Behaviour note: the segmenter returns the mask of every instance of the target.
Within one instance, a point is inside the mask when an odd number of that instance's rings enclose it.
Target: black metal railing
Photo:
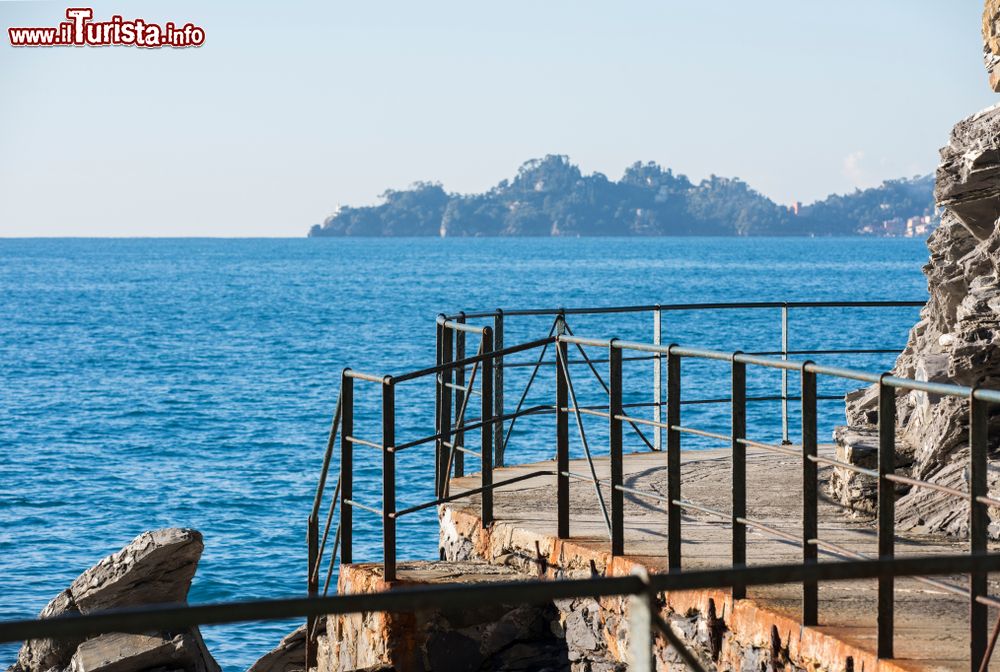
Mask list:
[[[748,527],[801,545],[803,564],[816,563],[819,549],[836,556],[864,557],[818,538],[818,464],[827,464],[877,478],[878,558],[893,558],[895,537],[895,483],[927,488],[968,501],[970,508],[970,553],[987,552],[988,507],[1000,507],[1000,501],[990,497],[987,489],[988,405],[1000,403],[1000,391],[910,380],[885,373],[876,374],[837,367],[822,366],[810,361],[795,362],[735,352],[726,353],[702,349],[565,336],[556,337],[560,345],[569,343],[607,349],[612,383],[609,401],[610,446],[612,506],[610,552],[615,555],[625,554],[623,496],[614,494],[628,492],[663,500],[659,493],[645,493],[624,487],[622,476],[622,422],[635,419],[621,411],[621,352],[659,352],[667,356],[668,388],[668,417],[663,426],[668,432],[667,469],[668,566],[673,571],[681,570],[682,509],[697,510],[730,522],[732,530],[732,564],[735,568],[746,564],[746,532]],[[795,451],[786,446],[750,440],[746,435],[746,366],[781,368],[801,375],[802,431],[800,447],[803,493],[801,531],[782,531],[746,515],[746,446],[793,456]],[[963,492],[927,481],[895,474],[896,435],[895,420],[897,390],[964,398],[969,400],[969,492]],[[878,470],[871,470],[817,455],[817,376],[829,376],[879,385]],[[681,424],[681,362],[686,359],[722,360],[731,362],[731,433],[726,435]],[[692,434],[728,443],[732,452],[731,511],[722,511],[683,499],[681,472],[681,435]],[[970,599],[970,653],[976,670],[987,649],[987,607],[1000,605],[1000,601],[987,595],[986,574],[973,573],[968,588],[935,582],[935,586]],[[892,575],[878,579],[877,654],[880,658],[893,658],[894,587]],[[804,581],[801,610],[802,625],[818,625],[818,584]],[[556,496],[561,535],[569,537],[567,494]],[[568,438],[558,432],[557,455],[569,455]],[[563,472],[557,486],[568,493],[569,477]],[[745,596],[738,589],[733,598]],[[573,408],[560,408],[567,415]]]
[[[466,333],[477,333],[464,327],[470,321],[487,322],[491,329],[496,350],[503,350],[505,327],[510,327],[515,318],[548,317],[554,319],[548,335],[553,335],[556,318],[561,317],[564,325],[569,317],[621,315],[639,315],[649,319],[650,342],[657,345],[669,343],[668,336],[678,329],[676,325],[669,329],[674,320],[681,321],[681,315],[690,313],[701,314],[717,312],[730,315],[735,311],[767,312],[776,310],[775,348],[757,351],[752,354],[781,356],[785,361],[790,356],[817,356],[897,354],[903,349],[901,344],[888,347],[793,348],[791,312],[811,314],[821,310],[836,309],[858,310],[922,307],[926,301],[867,301],[732,302],[673,304],[655,304],[601,307],[519,309],[467,312],[438,316],[437,364],[461,358],[464,351]],[[505,414],[505,370],[527,366],[535,369],[546,364],[555,366],[556,362],[543,362],[544,351],[537,362],[509,362],[501,355],[494,360],[495,414],[501,416]],[[653,420],[662,422],[666,402],[663,397],[665,382],[664,358],[659,354],[647,357],[634,357],[625,360],[649,359],[653,363],[651,380],[652,402],[650,406]],[[788,370],[781,370],[780,395],[754,401],[781,401],[782,441],[789,442],[789,403],[798,400],[789,394]],[[495,466],[503,466],[510,432],[505,430],[505,422],[500,420],[495,437]],[[640,436],[651,449],[660,450],[665,442],[661,431],[655,431],[651,439]],[[534,372],[521,397],[522,404],[535,376]],[[708,400],[700,402],[693,400],[687,403],[719,403],[724,400]],[[840,396],[820,396],[820,400],[840,399]],[[463,369],[459,367],[454,375],[461,376]],[[596,360],[587,363],[591,365],[604,362]]]
[[[667,555],[669,571],[681,571],[682,510],[696,510],[729,522],[732,530],[731,559],[734,570],[746,565],[746,533],[749,528],[801,545],[803,567],[816,566],[820,552],[839,558],[868,559],[861,554],[820,539],[818,520],[818,465],[830,465],[877,478],[878,559],[893,559],[895,535],[895,483],[924,487],[967,500],[970,507],[970,550],[973,556],[987,552],[987,507],[1000,505],[986,490],[987,405],[1000,403],[999,391],[925,382],[788,358],[794,354],[888,353],[882,348],[788,350],[789,308],[917,306],[920,302],[818,302],[800,303],[711,304],[471,313],[437,319],[437,359],[436,366],[395,377],[344,371],[341,394],[341,473],[339,485],[341,563],[352,562],[353,509],[375,513],[382,518],[384,580],[396,578],[395,525],[401,516],[479,494],[483,526],[494,521],[493,494],[497,487],[544,476],[556,478],[557,536],[570,537],[569,494],[572,480],[591,481],[607,525],[611,555],[624,555],[624,493],[664,503],[668,522]],[[782,349],[766,353],[721,352],[707,349],[575,336],[567,323],[567,315],[654,311],[657,340],[662,340],[661,313],[673,310],[727,310],[741,308],[782,310]],[[970,405],[970,490],[966,492],[894,473],[896,390],[968,398]],[[818,455],[818,380],[820,376],[879,385],[878,469],[867,469]],[[747,446],[800,458],[803,496],[800,530],[782,530],[748,516],[746,498]],[[724,511],[683,499],[680,470],[684,434],[728,444],[732,457],[730,511]],[[555,414],[555,471],[543,469],[497,483],[492,478],[496,455],[503,453],[518,417]],[[660,447],[641,432],[644,426],[666,434],[667,496],[626,487],[623,481],[623,436],[626,423],[652,449]],[[435,434],[395,446],[395,391],[397,384],[430,376],[435,377]],[[401,510],[395,508],[395,452],[429,443],[435,444],[435,498]],[[987,657],[987,606],[1000,606],[1000,601],[987,595],[986,573],[973,571],[967,588],[931,579],[922,580],[970,600],[970,653],[974,668]],[[720,360],[730,364],[728,398],[682,399],[681,378],[683,360]],[[353,499],[353,448],[355,444],[382,451],[382,508]],[[382,440],[355,437],[353,421],[353,388],[355,379],[382,385]],[[622,361],[645,359],[656,362],[655,382],[664,377],[665,399],[656,388],[654,402],[624,403]],[[768,443],[747,437],[747,403],[779,399],[784,407],[782,443]],[[539,353],[514,413],[505,413],[502,400],[504,360],[512,354]],[[893,574],[878,576],[877,656],[893,657]],[[504,320],[517,315],[555,316],[547,336],[514,347],[502,347]],[[686,404],[729,404],[730,432],[723,433],[683,424],[680,411]],[[598,479],[583,417],[592,415],[607,420],[610,479]],[[577,399],[570,367],[586,366],[602,386],[608,403],[584,405]],[[747,394],[747,367],[782,371],[782,394],[752,397]],[[525,406],[527,394],[543,365],[555,366],[555,404]],[[482,485],[454,495],[449,492],[450,478],[465,475],[464,454],[478,457]],[[802,624],[819,623],[819,583],[806,575],[802,582]],[[589,476],[569,472],[571,414],[590,468]],[[787,402],[800,401],[801,437],[798,447],[789,445]],[[319,549],[310,546],[310,591],[313,595],[335,501]],[[788,394],[788,375],[799,376],[801,392],[796,398]],[[465,446],[467,432],[480,431],[479,452]],[[472,398],[480,400],[480,418],[465,419]],[[632,408],[656,407],[653,419],[630,414]],[[478,337],[477,354],[469,356],[466,350],[468,336]],[[336,419],[324,463],[324,480],[336,430]],[[733,584],[733,598],[745,597],[745,584]],[[322,481],[312,510],[315,517],[322,497]],[[492,325],[475,325],[469,320],[492,318]],[[610,507],[602,495],[601,486],[610,487]],[[602,348],[602,357],[590,357],[587,349]],[[595,366],[607,363],[607,382]],[[550,345],[556,352],[552,362],[544,359]],[[336,552],[331,555],[327,576],[333,571]],[[570,346],[582,359],[569,359]],[[311,517],[311,540],[318,537]]]
[[[794,308],[916,306],[919,302],[817,302],[712,304],[541,311],[505,311],[439,316],[437,323],[437,362],[433,367],[393,377],[346,371],[310,524],[310,594],[317,594],[319,569],[339,493],[340,519],[337,534],[342,564],[352,562],[353,510],[361,509],[381,517],[385,581],[396,578],[396,522],[401,516],[479,494],[483,526],[493,523],[493,492],[497,487],[544,476],[556,476],[557,534],[564,539],[570,535],[569,494],[571,480],[590,480],[607,523],[611,554],[624,554],[624,493],[664,502],[668,521],[667,560],[671,571],[681,570],[682,510],[696,510],[728,521],[732,527],[732,566],[746,564],[746,532],[749,527],[801,545],[803,565],[816,564],[820,551],[838,557],[864,557],[818,538],[818,464],[834,465],[878,479],[878,556],[884,559],[894,557],[894,483],[925,487],[970,500],[971,552],[986,552],[986,508],[1000,505],[985,489],[986,403],[1000,403],[1000,392],[917,381],[788,359],[791,354],[880,353],[889,349],[855,348],[789,351],[787,310]],[[662,338],[661,312],[675,310],[780,308],[782,312],[782,349],[772,353],[754,354],[574,336],[565,318],[572,314],[655,311],[655,333]],[[970,398],[971,489],[968,493],[895,474],[895,389]],[[818,456],[817,375],[879,385],[879,468],[872,470]],[[780,530],[746,515],[746,450],[747,446],[802,458],[802,530]],[[732,454],[732,510],[722,511],[682,499],[680,472],[682,434],[728,443]],[[556,470],[541,470],[497,483],[493,481],[493,467],[506,446],[517,418],[538,414],[555,415]],[[642,433],[641,425],[666,433],[667,497],[623,486],[623,425],[627,423],[650,448],[659,448]],[[433,375],[435,383],[435,434],[397,445],[395,435],[395,391],[397,384]],[[395,454],[429,442],[435,445],[434,498],[403,509],[396,509]],[[747,403],[762,400],[800,401],[802,438],[798,449],[789,446],[787,410],[783,410],[783,440],[779,445],[747,438]],[[680,392],[683,359],[729,361],[731,368],[729,398],[684,400]],[[665,374],[666,395],[648,403],[624,404],[622,361],[648,359],[657,363],[654,384]],[[353,451],[355,445],[382,451],[382,507],[353,498]],[[1000,604],[986,594],[985,576],[973,576],[967,589],[934,581],[935,585],[970,599],[970,650],[975,661],[984,659],[986,606]],[[353,387],[355,379],[381,385],[382,441],[354,435]],[[504,359],[512,354],[537,350],[539,355],[514,413],[505,413],[502,400]],[[514,347],[502,347],[504,320],[512,315],[555,315],[547,336]],[[690,404],[729,403],[732,426],[728,435],[681,423],[681,406]],[[339,418],[341,425],[341,473],[320,544],[316,545],[318,512]],[[608,420],[611,480],[598,478],[583,420],[584,415]],[[893,577],[882,576],[878,592],[878,656],[892,657]],[[586,365],[606,392],[608,404],[584,406],[576,396],[569,367]],[[782,371],[781,396],[747,396],[747,366]],[[542,365],[555,365],[555,403],[525,407],[526,396]],[[569,418],[572,414],[591,470],[589,477],[569,472]],[[449,491],[451,477],[465,475],[464,454],[478,457],[481,485],[453,496]],[[819,617],[818,584],[805,580],[802,590],[802,624],[815,626]],[[799,375],[801,391],[797,398],[787,394],[789,373]],[[652,419],[629,415],[626,410],[647,406],[658,409]],[[480,418],[465,419],[472,397],[479,396]],[[465,445],[466,432],[480,432],[478,452]],[[466,355],[467,336],[478,336],[477,354]],[[328,564],[325,596],[336,559],[336,542]],[[605,358],[590,358],[586,349],[598,347],[606,351]],[[602,496],[601,485],[610,485],[610,509]],[[468,320],[492,317],[493,325],[474,325]],[[595,364],[608,363],[606,383]],[[582,359],[569,360],[569,346],[575,347]],[[544,358],[550,345],[557,351],[553,362]],[[745,588],[736,585],[733,598],[745,597]]]
[[[486,525],[493,521],[493,489],[543,475],[542,471],[494,483],[492,476],[495,427],[503,421],[551,410],[543,407],[528,409],[504,416],[493,416],[494,402],[492,367],[495,358],[546,347],[554,341],[551,337],[497,350],[489,327],[475,327],[458,323],[447,323],[444,329],[480,335],[477,354],[456,359],[396,376],[376,375],[345,369],[342,374],[340,391],[325,451],[321,473],[308,523],[308,573],[307,594],[311,597],[326,596],[338,559],[342,565],[353,562],[354,538],[354,511],[360,510],[381,518],[384,580],[393,581],[396,577],[396,527],[401,518],[448,502],[479,495],[481,500],[480,516]],[[407,441],[396,441],[396,398],[398,385],[429,378],[435,379],[438,399],[434,434]],[[426,445],[435,445],[435,482],[433,498],[402,509],[397,508],[396,489],[396,457],[399,453]],[[380,454],[382,465],[381,502],[361,502],[354,494],[354,451],[356,446]],[[381,405],[381,432],[378,440],[360,431],[355,422],[355,382],[379,386]],[[465,454],[479,457],[481,487],[455,495],[449,493],[450,473],[464,474]],[[321,535],[319,517],[333,455],[338,439],[340,444],[339,473]],[[463,371],[458,378],[463,394],[454,419],[451,415],[450,397],[458,383],[452,383],[455,370]],[[476,380],[481,404],[479,418],[466,419],[468,405]],[[316,618],[307,623],[307,657],[315,662]],[[466,433],[480,433],[480,448],[477,452],[465,445]],[[339,507],[339,516],[332,553],[325,554],[330,532]],[[321,593],[320,581],[324,560],[327,564]],[[467,382],[463,376],[468,367],[470,372]]]
[[[679,590],[720,589],[788,583],[810,583],[967,573],[983,575],[1000,570],[1000,553],[925,557],[852,560],[834,563],[794,564],[700,570],[662,574],[553,580],[532,580],[466,585],[402,587],[386,592],[189,605],[156,605],[35,619],[0,622],[0,643],[47,639],[78,641],[110,632],[137,633],[180,630],[188,627],[305,617],[312,623],[323,617],[359,613],[418,613],[496,605],[544,604],[563,599],[629,597],[629,670],[653,670],[653,648],[656,634],[663,637],[694,671],[705,672],[705,668],[661,618],[656,603],[656,594]]]

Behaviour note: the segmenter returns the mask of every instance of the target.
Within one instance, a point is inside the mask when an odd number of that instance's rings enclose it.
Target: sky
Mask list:
[[[12,48],[8,27],[54,26],[65,19],[66,3],[0,1],[0,236],[301,236],[341,205],[375,204],[383,191],[423,180],[441,182],[449,192],[480,192],[513,175],[522,162],[552,153],[568,155],[586,173],[600,171],[615,180],[634,161],[655,161],[697,181],[712,174],[739,178],[782,204],[878,185],[882,180],[931,172],[955,122],[1000,100],[986,85],[980,33],[982,0],[757,0],[753,2],[685,0],[586,0],[234,2],[75,2],[71,6],[93,7],[96,21],[114,16],[203,26],[206,40],[199,48],[72,47]]]

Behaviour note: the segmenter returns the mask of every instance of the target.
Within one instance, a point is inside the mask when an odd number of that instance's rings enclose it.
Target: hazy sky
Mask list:
[[[328,1],[318,2],[95,2],[95,19],[113,16],[203,25],[207,43],[198,49],[76,48],[13,49],[5,34],[9,26],[53,26],[64,19],[65,3],[0,1],[0,235],[300,236],[341,204],[373,204],[383,190],[422,180],[440,181],[450,191],[480,191],[511,175],[523,161],[549,153],[567,154],[587,172],[600,171],[615,179],[635,160],[653,160],[697,180],[713,173],[740,177],[778,202],[803,201],[879,183],[883,179],[930,172],[954,122],[1000,100],[988,90],[981,55],[981,0],[769,0],[527,1]]]

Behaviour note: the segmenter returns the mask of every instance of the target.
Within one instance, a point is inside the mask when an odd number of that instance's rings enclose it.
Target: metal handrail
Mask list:
[[[834,348],[805,350],[790,348],[789,313],[793,310],[833,308],[871,308],[916,307],[924,305],[926,301],[902,301],[862,300],[858,301],[807,301],[725,302],[679,304],[652,304],[620,306],[526,309],[468,312],[461,311],[450,316],[443,314],[438,316],[439,332],[443,323],[466,325],[455,329],[474,331],[477,327],[467,325],[466,321],[492,318],[494,333],[498,349],[502,344],[505,318],[524,316],[553,316],[565,319],[567,315],[647,314],[653,315],[653,338],[655,343],[663,343],[662,315],[711,310],[780,310],[781,349],[751,353],[756,354],[780,355],[783,360],[791,355],[802,356],[861,354],[890,354],[901,350],[902,346],[894,348]],[[556,361],[542,363],[522,362],[505,362],[501,355],[494,364],[497,412],[503,414],[504,369],[531,366],[536,373],[539,366],[556,366]],[[781,422],[783,443],[788,443],[789,402],[795,400],[789,397],[788,370],[782,370],[781,375]],[[662,369],[662,355],[625,358],[625,361],[650,358],[654,361],[653,393],[659,399],[661,395]],[[498,440],[495,455],[497,466],[503,466],[506,441]],[[662,432],[655,432],[653,450],[661,449],[663,438]],[[455,343],[465,336],[465,331],[455,331]],[[592,365],[606,360],[589,361],[571,363]],[[654,409],[653,420],[660,420],[660,412]],[[502,422],[497,431],[503,432]]]
[[[328,511],[321,543],[318,544],[318,517],[320,509],[339,428],[342,420],[343,404],[343,395],[338,394],[322,464],[320,478],[318,482],[312,508],[307,523],[307,545],[308,565],[307,594],[311,597],[318,594],[318,580],[322,559],[341,490],[341,477],[339,473],[334,495]],[[338,521],[335,537],[335,542],[324,586],[323,595],[325,596],[331,579],[340,539],[340,525]],[[311,617],[307,622],[307,657],[315,655],[315,642],[317,621]]]
[[[751,567],[694,570],[676,573],[650,574],[647,585],[638,576],[595,577],[579,579],[533,580],[397,588],[391,591],[334,595],[325,597],[304,597],[187,605],[163,605],[136,607],[46,618],[0,621],[0,643],[39,639],[80,639],[110,632],[172,631],[197,626],[371,612],[408,613],[432,610],[453,610],[492,604],[544,604],[554,600],[636,595],[647,591],[662,592],[798,583],[805,581],[842,581],[879,578],[886,576],[944,575],[1000,571],[1000,554],[983,554],[853,560],[833,563],[764,565]]]
[[[344,382],[356,378],[382,384],[384,402],[390,409],[396,384],[430,375],[436,376],[436,434],[402,444],[399,449],[436,441],[438,495],[433,500],[400,510],[395,509],[394,467],[388,456],[396,450],[384,434],[393,434],[394,415],[383,411],[384,476],[382,509],[370,508],[383,517],[386,581],[395,578],[395,522],[399,517],[458,499],[482,495],[482,526],[493,524],[493,491],[501,485],[543,476],[556,476],[558,537],[569,538],[569,479],[591,481],[610,532],[612,555],[624,554],[623,499],[625,492],[666,502],[668,515],[667,564],[673,572],[681,569],[681,508],[695,508],[732,521],[734,566],[745,563],[746,528],[753,528],[803,546],[803,566],[813,566],[819,546],[816,508],[818,463],[851,469],[878,480],[879,554],[892,557],[894,532],[892,482],[927,488],[971,501],[973,512],[973,554],[985,551],[984,510],[1000,502],[988,497],[981,463],[985,460],[985,403],[1000,403],[1000,391],[913,380],[861,370],[788,359],[791,354],[880,354],[892,351],[882,348],[791,350],[788,346],[787,313],[789,308],[919,306],[922,302],[767,302],[728,304],[682,304],[590,309],[466,313],[438,317],[438,355],[435,366],[394,376],[345,373]],[[974,478],[969,493],[893,474],[894,406],[889,400],[897,389],[966,398],[972,400]],[[880,394],[879,469],[865,469],[816,455],[816,402],[840,397],[816,394],[816,379],[819,375],[879,385]],[[741,308],[782,308],[782,350],[747,353],[661,343],[660,311]],[[745,451],[748,446],[802,459],[804,503],[802,534],[784,531],[746,515]],[[682,434],[692,434],[729,443],[733,457],[733,511],[712,510],[681,498],[679,454]],[[556,468],[497,483],[492,482],[493,455],[501,462],[516,419],[527,414],[556,414]],[[659,448],[663,431],[667,440],[667,496],[630,489],[622,484],[621,423],[629,422],[651,448]],[[564,320],[567,314],[643,312],[656,311],[654,343],[575,336]],[[733,392],[728,398],[682,400],[680,392],[680,362],[688,358],[728,363],[733,372]],[[759,401],[782,401],[783,444],[779,446],[746,438],[746,403]],[[539,349],[538,361],[523,363],[534,367],[514,414],[504,412],[502,400],[504,356]],[[622,403],[622,361],[653,360],[656,373],[654,402]],[[685,404],[728,403],[733,407],[731,435],[682,424],[679,411]],[[503,318],[518,315],[556,315],[547,337],[504,348]],[[611,428],[611,479],[598,479],[582,416],[606,418]],[[447,491],[455,456],[463,450],[482,459],[482,486],[452,496]],[[878,656],[892,656],[892,576],[879,578]],[[586,365],[609,397],[607,406],[578,404],[569,370],[572,364]],[[782,395],[749,397],[746,393],[746,366],[782,371]],[[556,373],[556,403],[521,410],[542,366],[554,366]],[[972,645],[975,660],[983,646],[983,615],[975,606],[998,602],[986,594],[984,579],[977,575],[968,593],[973,608]],[[568,414],[573,413],[591,474],[589,478],[569,471]],[[789,445],[787,422],[789,400],[802,403],[803,441],[798,449]],[[810,580],[803,582],[803,625],[817,623],[818,584]],[[467,449],[461,433],[479,428],[483,434],[482,451]],[[467,421],[464,414],[471,396],[478,393],[482,403],[481,418]],[[787,378],[790,373],[802,376],[802,395],[788,395]],[[480,335],[479,353],[472,358],[464,355],[467,335]],[[653,407],[653,421],[628,415],[624,408]],[[350,525],[346,526],[341,562],[350,562]],[[657,427],[656,443],[648,442],[636,425]],[[607,348],[607,358],[591,358],[583,347]],[[607,510],[600,484],[611,482],[611,508]],[[659,392],[662,363],[666,363],[667,398]],[[348,516],[354,502],[341,492],[342,516]],[[494,318],[494,327],[469,324],[466,319]],[[568,345],[575,346],[584,359],[571,361],[566,354]],[[609,364],[609,382],[597,371],[596,363]],[[473,390],[477,370],[482,366],[482,391]],[[345,424],[342,446],[350,447],[352,436]],[[553,362],[544,358],[551,343],[557,346]],[[734,600],[745,596],[744,587],[734,588]],[[451,421],[453,392],[458,417]],[[474,367],[466,385],[465,367]],[[455,475],[462,474],[460,463],[455,460]]]
[[[951,384],[923,381],[841,367],[834,367],[808,362],[798,362],[741,353],[726,352],[702,348],[685,347],[675,344],[667,346],[613,339],[582,338],[568,335],[556,336],[557,341],[600,347],[649,352],[688,358],[738,362],[769,368],[802,371],[871,383],[882,383],[890,387],[945,396],[973,398],[991,403],[1000,403],[1000,390],[996,390]]]
[[[730,302],[671,304],[652,304],[625,306],[575,308],[508,309],[502,311],[505,316],[543,316],[597,314],[635,313],[639,312],[748,309],[812,308],[919,307],[926,305],[926,300],[918,301],[889,301],[874,300],[870,301],[805,301],[783,302]],[[497,311],[463,312],[466,319],[479,319],[493,317]]]
[[[814,540],[817,530],[817,474],[814,465],[821,462],[841,464],[816,456],[816,375],[820,374],[873,383],[879,385],[879,433],[878,470],[864,470],[848,465],[843,466],[876,478],[878,486],[878,546],[880,555],[892,557],[894,542],[894,482],[929,488],[970,502],[972,552],[986,550],[986,507],[990,505],[986,483],[987,403],[1000,403],[1000,391],[941,383],[912,380],[885,373],[880,375],[856,370],[781,359],[681,346],[626,342],[615,339],[581,338],[559,333],[557,342],[609,348],[612,376],[620,376],[621,358],[614,353],[632,350],[667,354],[671,406],[679,408],[680,360],[687,358],[730,362],[733,369],[733,432],[731,437],[682,425],[676,409],[666,424],[672,439],[668,454],[668,503],[679,508],[692,508],[733,520],[733,565],[745,563],[745,527],[752,527],[786,540],[799,542],[796,536],[745,516],[745,473],[744,460],[745,438],[736,424],[738,417],[745,418],[745,366],[750,365],[797,372],[803,377],[803,442],[802,447],[804,508],[802,545],[805,563],[815,562]],[[896,390],[916,391],[970,399],[971,473],[969,494],[927,481],[894,475]],[[680,499],[679,435],[688,433],[732,443],[734,464],[733,491],[733,512],[729,514]],[[987,646],[985,606],[1000,602],[986,594],[986,575],[973,575],[968,594],[971,606],[970,641],[973,662],[983,660]],[[882,658],[892,657],[894,600],[892,577],[879,581],[877,655]],[[668,565],[680,567],[680,521],[674,510],[669,510]],[[818,585],[803,585],[803,625],[817,623]],[[612,432],[612,461],[620,460],[620,433]],[[613,525],[620,529],[621,507],[613,507]],[[612,554],[623,553],[623,540],[612,540]],[[612,483],[613,492],[620,488],[621,467]],[[613,423],[629,418],[625,414],[611,412]],[[620,403],[620,399],[608,401],[611,408]],[[737,395],[737,370],[741,386]]]

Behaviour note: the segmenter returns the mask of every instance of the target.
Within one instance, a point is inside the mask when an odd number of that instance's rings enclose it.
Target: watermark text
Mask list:
[[[161,24],[138,18],[128,20],[117,14],[106,21],[94,21],[93,8],[68,8],[65,13],[67,20],[54,27],[9,27],[8,32],[11,46],[18,47],[92,46],[131,46],[149,48],[173,48],[200,47],[205,41],[205,29],[190,22],[182,25],[171,21]]]

